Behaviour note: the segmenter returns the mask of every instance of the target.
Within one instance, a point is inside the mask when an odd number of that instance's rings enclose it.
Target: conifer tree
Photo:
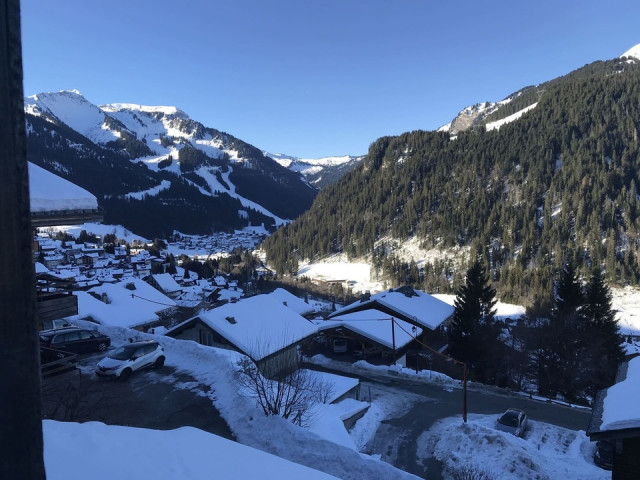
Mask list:
[[[585,380],[587,390],[592,396],[598,390],[609,386],[613,383],[619,362],[623,360],[624,356],[622,345],[622,340],[611,304],[611,294],[609,288],[604,281],[600,268],[594,268],[585,290],[585,303],[582,309],[582,315],[586,323],[585,330],[586,354],[584,358]]]
[[[496,356],[500,350],[498,338],[500,331],[499,325],[495,321],[495,290],[489,285],[485,270],[477,259],[467,271],[465,284],[459,288],[454,304],[455,309],[449,331],[449,353],[455,358],[466,363],[474,375],[481,381],[495,381],[497,371],[496,366],[499,360]]]

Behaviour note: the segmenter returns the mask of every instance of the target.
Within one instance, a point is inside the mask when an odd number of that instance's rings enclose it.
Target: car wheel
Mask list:
[[[119,380],[126,381],[131,376],[132,372],[133,371],[129,368],[125,368],[121,373],[119,377],[121,379]]]
[[[162,368],[164,364],[165,360],[165,357],[161,356],[159,357],[158,357],[154,363],[154,368],[157,369]]]
[[[98,349],[101,353],[102,352],[106,351],[107,347],[107,344],[104,342],[102,342],[98,345]]]

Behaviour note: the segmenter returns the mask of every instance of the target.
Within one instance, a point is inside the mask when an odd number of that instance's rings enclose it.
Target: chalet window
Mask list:
[[[203,345],[209,346],[213,346],[214,344],[213,334],[211,332],[204,330],[200,330],[199,333],[199,343]]]

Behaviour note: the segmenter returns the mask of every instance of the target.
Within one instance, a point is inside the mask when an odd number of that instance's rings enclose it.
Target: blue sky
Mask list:
[[[227,132],[265,150],[308,158],[332,155],[363,154],[377,137],[419,129],[435,129],[451,120],[463,107],[482,101],[497,101],[525,86],[549,80],[591,62],[616,57],[640,42],[640,1],[548,1],[328,0],[130,1],[21,0],[25,94],[76,88],[93,104],[127,102],[151,105],[174,105],[207,126]]]

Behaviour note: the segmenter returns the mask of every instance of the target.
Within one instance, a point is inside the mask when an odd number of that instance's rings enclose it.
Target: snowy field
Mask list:
[[[611,473],[601,469],[593,464],[592,456],[596,447],[582,431],[573,431],[541,422],[530,421],[528,429],[523,438],[519,438],[507,433],[498,431],[494,427],[499,415],[477,415],[471,414],[467,425],[463,424],[459,418],[450,418],[439,421],[419,438],[417,448],[419,458],[424,460],[432,456],[443,462],[451,470],[469,469],[484,472],[491,480],[552,480],[556,479],[603,480],[611,477]]]
[[[299,267],[298,276],[304,276],[313,279],[329,282],[341,281],[350,284],[353,291],[358,292],[370,291],[372,293],[378,292],[384,289],[382,283],[371,280],[371,268],[369,264],[365,263],[352,263],[346,260],[346,257],[337,255],[328,257],[319,262],[303,264]]]
[[[141,244],[150,242],[150,240],[135,234],[120,225],[111,225],[95,223],[85,223],[81,225],[65,226],[58,226],[38,229],[42,232],[57,231],[65,232],[74,237],[77,238],[84,229],[90,234],[93,234],[102,238],[108,234],[114,234],[118,239],[122,239],[131,244],[135,241],[141,243]]]

